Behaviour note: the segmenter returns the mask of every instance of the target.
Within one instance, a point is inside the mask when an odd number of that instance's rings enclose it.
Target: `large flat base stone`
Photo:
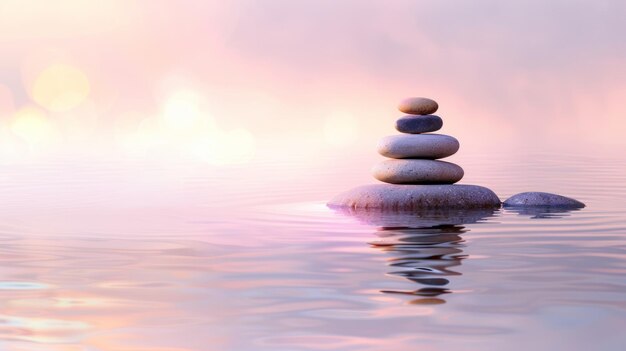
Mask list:
[[[452,209],[499,208],[501,203],[496,194],[489,189],[481,186],[460,184],[440,185],[416,185],[394,184],[371,184],[354,188],[338,195],[328,202],[328,206],[332,208],[399,210],[407,211],[421,209]]]

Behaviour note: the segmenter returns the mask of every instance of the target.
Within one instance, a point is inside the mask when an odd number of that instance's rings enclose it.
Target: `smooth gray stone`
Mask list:
[[[420,97],[411,97],[403,100],[399,103],[398,108],[401,112],[414,115],[428,115],[433,113],[437,111],[439,105],[433,100],[428,98]]]
[[[327,205],[332,208],[359,209],[369,209],[413,211],[421,209],[453,209],[500,208],[500,201],[494,192],[487,188],[474,185],[411,185],[385,184],[372,184],[357,187],[335,196]]]
[[[457,182],[462,179],[464,172],[462,168],[456,164],[443,161],[430,160],[424,159],[390,159],[381,162],[372,168],[374,178],[387,183],[396,184],[451,184]]]
[[[383,138],[378,145],[378,152],[382,155],[386,157],[398,159],[411,158],[438,159],[447,157],[456,153],[460,146],[458,140],[451,136],[438,134],[406,134],[402,135],[394,135]]]
[[[411,115],[407,115],[400,118],[396,121],[395,127],[399,132],[413,134],[432,132],[436,131],[442,128],[443,124],[442,120],[439,116],[433,115],[425,115],[421,116]]]
[[[528,206],[547,207],[576,208],[580,208],[585,207],[585,204],[577,200],[560,195],[542,192],[524,192],[512,196],[506,200],[503,204],[506,207],[524,207]]]

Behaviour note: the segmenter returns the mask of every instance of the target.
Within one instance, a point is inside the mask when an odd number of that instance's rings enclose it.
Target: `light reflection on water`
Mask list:
[[[626,322],[626,220],[624,164],[612,159],[606,167],[589,168],[586,157],[557,159],[548,155],[533,165],[540,175],[509,173],[516,161],[469,159],[467,167],[482,175],[482,181],[470,178],[467,182],[492,186],[502,197],[526,190],[554,191],[582,199],[589,207],[573,212],[516,210],[441,212],[415,214],[337,213],[326,208],[323,201],[350,182],[351,165],[310,169],[304,164],[292,166],[303,172],[287,181],[250,181],[241,169],[216,171],[188,164],[151,165],[111,164],[76,166],[69,173],[65,164],[7,168],[0,183],[4,203],[0,205],[0,350],[150,350],[163,351],[220,350],[368,350],[421,348],[434,350],[461,349],[619,349],[625,342],[622,331]],[[334,174],[345,175],[333,182],[327,181]],[[274,174],[277,169],[261,170],[259,174]]]

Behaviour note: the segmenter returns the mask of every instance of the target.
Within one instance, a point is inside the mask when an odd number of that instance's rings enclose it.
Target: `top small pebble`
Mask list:
[[[422,97],[414,97],[410,98],[407,98],[401,101],[398,108],[401,112],[414,115],[428,115],[436,112],[438,108],[438,104],[434,100]]]

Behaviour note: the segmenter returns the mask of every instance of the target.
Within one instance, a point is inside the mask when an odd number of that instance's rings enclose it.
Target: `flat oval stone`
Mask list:
[[[527,206],[548,207],[575,208],[580,208],[585,207],[585,204],[581,202],[571,198],[555,194],[540,192],[524,192],[512,196],[506,200],[503,204],[506,207],[523,207]]]
[[[442,120],[439,116],[433,115],[423,115],[419,116],[413,115],[407,115],[398,119],[396,122],[395,129],[403,133],[415,134],[422,133],[433,132],[438,130],[442,128],[443,124]]]
[[[488,188],[474,185],[409,185],[387,184],[371,184],[354,188],[338,195],[328,202],[328,207],[335,208],[369,209],[413,211],[420,209],[463,209],[486,208],[499,208],[501,203],[496,194]]]
[[[379,143],[377,149],[380,154],[386,157],[397,159],[412,158],[437,159],[448,157],[456,153],[460,146],[458,140],[451,136],[438,134],[406,134],[402,135],[394,135],[383,138]]]
[[[428,115],[436,112],[438,108],[438,104],[434,100],[422,97],[410,97],[412,98],[407,98],[401,101],[398,108],[401,112],[414,115]]]
[[[464,172],[462,168],[456,164],[443,161],[439,161],[422,159],[389,159],[381,162],[373,168],[373,174],[375,178],[386,183],[399,184],[451,184],[457,182],[462,179]]]

